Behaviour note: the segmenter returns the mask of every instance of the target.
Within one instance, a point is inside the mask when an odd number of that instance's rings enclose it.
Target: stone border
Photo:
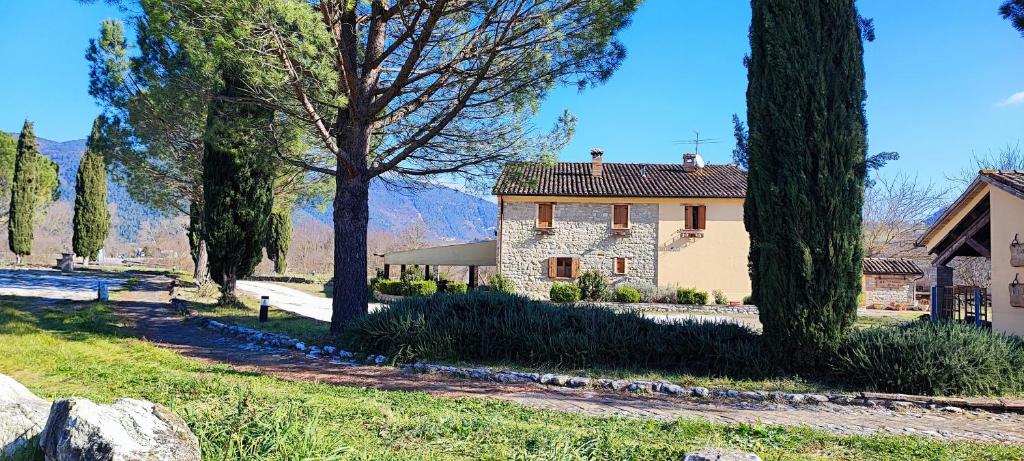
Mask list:
[[[622,310],[634,310],[642,312],[687,312],[717,314],[744,314],[757,315],[759,312],[757,306],[751,305],[732,306],[724,305],[692,305],[660,303],[626,303],[604,302],[591,302],[587,303],[580,303]]]
[[[833,404],[891,408],[895,410],[912,407],[956,413],[971,410],[1024,413],[1024,400],[951,398],[863,392],[856,394],[828,393],[790,393],[762,391],[742,391],[731,389],[711,389],[699,386],[691,387],[682,386],[666,381],[618,380],[547,373],[536,373],[505,369],[495,370],[484,367],[459,367],[417,362],[398,367],[404,370],[421,373],[438,373],[461,378],[506,383],[530,383],[567,388],[587,388],[636,393],[707,399],[728,399],[745,401],[816,405],[829,403]],[[384,366],[389,362],[386,356],[348,351],[327,345],[309,345],[288,336],[220,322],[203,316],[190,308],[185,301],[175,299],[171,302],[181,314],[199,321],[207,328],[248,341],[250,350],[256,350],[260,347],[283,347],[305,353],[309,358],[329,361],[334,364]]]

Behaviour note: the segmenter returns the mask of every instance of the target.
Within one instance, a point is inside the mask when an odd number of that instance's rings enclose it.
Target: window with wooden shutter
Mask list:
[[[691,230],[702,230],[706,229],[706,206],[689,205],[684,207],[684,229]]]
[[[619,275],[626,274],[627,268],[627,262],[625,257],[616,257],[614,260],[614,273]]]
[[[537,227],[543,229],[548,229],[553,227],[553,204],[549,203],[538,204],[537,219]]]
[[[629,228],[629,205],[613,205],[613,212],[612,229],[625,229]]]
[[[567,279],[577,278],[579,274],[579,257],[550,257],[548,260],[548,273],[550,278]]]

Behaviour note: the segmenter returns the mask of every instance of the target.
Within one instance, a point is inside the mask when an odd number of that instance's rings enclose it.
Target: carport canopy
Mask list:
[[[496,266],[496,257],[497,243],[495,239],[477,242],[440,246],[387,253],[383,254],[383,274],[386,279],[391,277],[390,267],[398,264],[403,272],[408,265],[425,266],[424,276],[429,279],[431,266],[469,266],[469,286],[474,289],[478,283],[478,267],[483,266]]]
[[[496,266],[496,239],[476,242],[433,247],[394,252],[384,254],[383,263],[389,265],[418,265],[441,266]]]

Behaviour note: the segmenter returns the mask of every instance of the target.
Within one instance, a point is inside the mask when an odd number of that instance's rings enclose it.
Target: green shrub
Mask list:
[[[745,305],[752,305],[756,304],[753,299],[752,295],[747,295],[742,298],[742,303]]]
[[[637,282],[634,286],[640,293],[642,303],[643,302],[654,303],[676,303],[676,294],[675,290],[661,287],[649,282]]]
[[[615,294],[615,299],[617,302],[628,303],[639,303],[641,298],[639,292],[636,288],[626,285],[616,287]]]
[[[474,291],[464,296],[447,296],[428,299],[408,298],[371,313],[355,321],[345,335],[347,346],[355,350],[383,354],[405,360],[460,361],[482,363],[513,363],[528,366],[574,369],[593,367],[610,367],[643,370],[655,369],[734,377],[762,377],[775,375],[775,365],[763,355],[760,336],[737,324],[704,322],[693,320],[659,323],[635,313],[618,313],[612,309],[585,305],[565,306],[531,300],[526,297]]]
[[[609,286],[608,280],[599,272],[595,270],[589,270],[583,272],[576,281],[578,287],[580,292],[580,300],[599,301],[608,290]]]
[[[385,295],[400,296],[404,295],[405,290],[405,286],[401,280],[395,280],[381,279],[379,280],[375,280],[373,286],[375,290]]]
[[[581,291],[579,286],[571,283],[556,282],[552,284],[549,293],[550,300],[557,303],[572,303],[580,301],[581,297]]]
[[[1021,392],[1024,388],[1024,344],[1020,339],[979,329],[970,325],[954,323],[913,322],[905,325],[868,328],[853,332],[846,337],[831,360],[833,372],[842,382],[878,391],[933,395],[992,395]]]
[[[516,290],[514,283],[508,278],[500,274],[495,274],[490,277],[488,284],[491,291],[499,293],[514,294]]]
[[[702,305],[707,304],[708,297],[708,293],[704,291],[699,291],[694,288],[679,288],[676,292],[676,303],[683,304]]]
[[[434,295],[437,291],[437,282],[420,280],[421,281],[413,281],[405,284],[404,295],[408,296],[427,297]]]
[[[463,282],[459,282],[449,281],[446,286],[445,293],[454,294],[466,294],[468,291],[468,284]]]
[[[712,292],[712,294],[715,304],[720,305],[725,305],[729,303],[728,297],[727,297],[722,290],[717,290],[717,289]]]
[[[400,280],[404,282],[411,282],[420,281],[424,280],[424,275],[423,271],[416,267],[407,267],[400,276]]]

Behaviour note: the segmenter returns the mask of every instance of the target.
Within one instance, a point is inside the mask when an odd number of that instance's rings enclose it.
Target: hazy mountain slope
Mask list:
[[[370,190],[370,231],[398,232],[412,224],[424,223],[430,238],[455,241],[467,241],[493,237],[497,218],[497,205],[480,198],[448,187],[435,186],[419,189],[395,189],[375,181]],[[60,142],[39,138],[40,151],[59,165],[62,194],[62,200],[73,200],[75,178],[80,159],[85,149],[85,139]],[[111,181],[108,186],[108,200],[116,204],[120,222],[116,229],[122,239],[133,242],[143,221],[161,219],[160,213],[141,205],[131,199],[123,187]],[[332,208],[321,211],[310,208],[295,211],[325,222],[331,222]]]

